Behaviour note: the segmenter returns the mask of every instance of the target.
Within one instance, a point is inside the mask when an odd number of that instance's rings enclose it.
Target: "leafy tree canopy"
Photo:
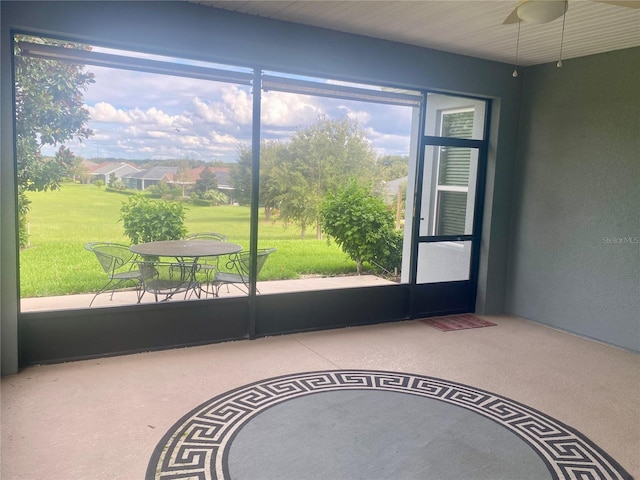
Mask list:
[[[266,141],[261,144],[260,159],[260,202],[268,214],[271,209],[278,209],[281,220],[298,224],[301,228],[301,235],[304,236],[308,226],[315,224],[318,238],[321,234],[319,206],[327,192],[342,184],[350,177],[371,181],[376,177],[375,154],[364,132],[354,118],[334,119],[321,116],[316,123],[295,132],[288,142]],[[243,203],[249,203],[251,188],[251,149],[245,147],[240,150],[239,160],[233,175],[236,198]]]
[[[21,191],[39,191],[59,188],[60,181],[66,175],[69,164],[65,162],[66,154],[61,150],[54,160],[42,158],[41,147],[45,145],[61,145],[70,140],[88,138],[93,132],[86,127],[89,117],[89,111],[84,107],[83,94],[89,84],[94,83],[94,73],[86,72],[84,65],[52,60],[44,60],[21,55],[20,41],[43,43],[73,48],[88,48],[78,44],[21,36],[17,36],[15,63],[16,130],[17,144],[17,168],[18,186]]]
[[[376,163],[379,169],[379,178],[384,181],[389,181],[404,177],[408,175],[408,168],[409,158],[408,156],[392,155],[387,155],[381,157],[376,160]]]
[[[195,181],[195,192],[201,196],[207,192],[207,191],[216,190],[218,186],[217,178],[213,172],[206,166],[202,171],[199,178]]]
[[[61,61],[37,59],[21,55],[20,42],[38,43],[62,46],[66,48],[90,48],[79,44],[17,35],[15,46],[15,112],[18,202],[20,225],[20,246],[26,246],[28,242],[26,224],[26,215],[29,209],[29,201],[26,195],[26,191],[42,191],[57,189],[65,176],[74,173],[74,165],[70,161],[73,156],[63,143],[75,138],[82,140],[92,135],[92,131],[86,127],[89,117],[89,111],[84,107],[82,94],[90,84],[95,82],[93,73],[85,72],[85,66]],[[40,154],[43,145],[61,145],[54,159],[44,157]]]

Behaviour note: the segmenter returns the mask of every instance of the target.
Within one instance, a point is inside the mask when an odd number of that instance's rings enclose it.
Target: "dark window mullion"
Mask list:
[[[430,243],[445,242],[449,242],[470,241],[477,240],[477,237],[474,235],[438,235],[436,236],[422,236],[418,237],[418,243]]]
[[[478,149],[482,147],[484,141],[479,140],[456,138],[441,137],[433,136],[423,136],[424,145],[437,146],[447,146],[454,147],[473,148]]]
[[[121,55],[110,54],[85,50],[67,48],[59,46],[22,42],[16,42],[21,49],[20,56],[24,56],[49,60],[61,61],[128,70],[185,77],[206,80],[226,82],[246,85],[250,85],[253,79],[253,75],[249,73],[183,64]]]

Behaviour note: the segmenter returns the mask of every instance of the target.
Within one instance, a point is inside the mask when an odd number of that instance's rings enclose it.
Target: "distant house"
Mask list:
[[[169,183],[173,178],[177,171],[177,167],[156,166],[149,169],[139,171],[123,176],[123,181],[125,184],[128,189],[144,190],[153,185],[163,182]]]
[[[191,170],[191,177],[193,184],[197,181],[204,170],[206,168],[214,174],[216,178],[218,186],[218,190],[226,191],[230,191],[234,190],[231,181],[231,174],[230,176],[231,169],[230,167],[212,166],[201,166],[203,167],[198,167]]]
[[[83,159],[82,158],[81,163],[82,168],[88,172],[92,172],[93,171],[102,165],[104,165],[104,163],[97,163],[93,161],[87,159]]]
[[[128,175],[134,173],[139,172],[139,169],[125,162],[105,162],[100,164],[99,164],[89,172],[89,176],[93,177],[93,181],[99,180],[103,181],[105,185],[109,185],[113,176],[115,179],[124,181],[124,178]]]
[[[409,177],[405,176],[403,177],[388,181],[383,183],[382,190],[383,196],[387,204],[393,204],[396,200],[399,194],[404,197],[403,191],[406,187],[408,178]]]
[[[146,170],[140,171],[123,176],[123,181],[129,189],[143,190],[162,181],[169,185],[193,187],[206,167],[215,175],[218,185],[218,190],[229,191],[234,190],[231,184],[230,167],[222,167],[214,166],[208,167],[204,166],[195,168],[190,170],[188,179],[182,180],[177,179],[178,167],[171,167],[157,166]]]

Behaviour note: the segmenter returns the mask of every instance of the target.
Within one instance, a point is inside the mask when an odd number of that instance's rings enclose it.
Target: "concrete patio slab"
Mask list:
[[[306,291],[365,287],[395,284],[394,282],[372,275],[352,275],[350,276],[322,277],[310,277],[292,280],[282,280],[258,282],[257,287],[261,295]],[[21,300],[21,311],[26,312],[90,308],[89,307],[94,294],[80,294],[74,295],[27,298]],[[132,290],[116,291],[111,299],[111,293],[104,293],[98,296],[93,303],[92,308],[109,307],[137,304],[136,292]],[[231,286],[228,290],[223,287],[220,291],[220,297],[239,296],[246,295],[240,290]],[[142,303],[151,303],[155,301],[153,295],[147,293],[143,296]],[[184,295],[177,295],[175,300],[184,301]],[[198,300],[193,294],[191,300]]]

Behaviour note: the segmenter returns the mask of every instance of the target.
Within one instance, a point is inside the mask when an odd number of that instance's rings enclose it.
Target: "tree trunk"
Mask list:
[[[322,238],[322,226],[320,221],[318,220],[317,219],[316,226],[317,227],[316,238],[319,240],[323,239]]]

